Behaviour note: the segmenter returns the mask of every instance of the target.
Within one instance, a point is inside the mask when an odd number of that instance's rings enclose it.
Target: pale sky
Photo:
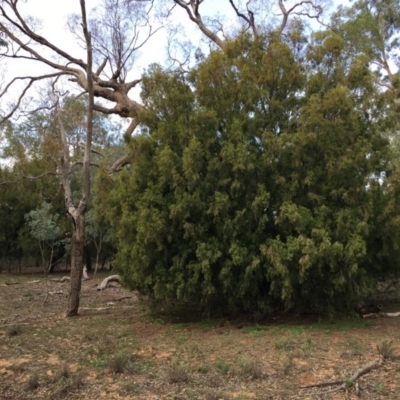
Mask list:
[[[75,39],[66,25],[68,15],[74,13],[80,14],[80,0],[29,0],[25,2],[19,1],[21,15],[29,15],[42,21],[40,34],[59,47],[68,51],[77,58],[86,59],[85,52],[76,44]],[[146,67],[154,62],[165,63],[167,58],[166,50],[167,40],[167,31],[164,29],[155,34],[143,48],[140,58],[129,75],[129,79],[139,79]],[[39,62],[31,62],[24,60],[15,59],[13,60],[1,61],[0,71],[6,69],[5,76],[9,79],[16,76],[37,75],[47,72],[51,72],[51,68],[46,66]],[[175,7],[173,23],[178,23],[182,24],[193,45],[197,47],[204,38],[200,32],[189,19],[185,11],[179,7]],[[202,3],[203,15],[218,14],[229,20],[234,20],[233,11],[227,0],[212,0]],[[89,19],[91,9],[96,5],[101,4],[101,0],[85,0]],[[139,90],[133,93],[134,98],[139,99]],[[75,88],[74,84],[69,84],[71,89]],[[13,92],[17,96],[17,91]],[[291,0],[286,2],[290,4]]]

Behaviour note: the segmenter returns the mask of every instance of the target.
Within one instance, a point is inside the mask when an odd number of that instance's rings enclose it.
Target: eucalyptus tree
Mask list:
[[[29,227],[30,234],[37,240],[41,254],[43,270],[46,276],[50,268],[52,259],[53,259],[54,247],[61,238],[62,232],[58,220],[59,215],[52,213],[52,204],[45,202],[43,202],[40,207],[25,214],[25,219]],[[48,249],[51,251],[48,257],[49,262],[46,264],[46,254]]]

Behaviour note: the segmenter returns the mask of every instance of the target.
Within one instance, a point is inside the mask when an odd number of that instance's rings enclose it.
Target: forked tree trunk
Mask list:
[[[76,316],[78,312],[80,300],[81,283],[83,271],[83,254],[85,239],[85,214],[79,215],[74,219],[74,228],[72,236],[71,261],[71,274],[70,272],[71,282],[70,291],[68,301],[68,305],[66,315],[67,317]]]

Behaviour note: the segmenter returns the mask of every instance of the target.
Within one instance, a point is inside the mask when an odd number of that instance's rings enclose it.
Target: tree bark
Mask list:
[[[75,316],[78,314],[80,299],[81,283],[83,271],[83,254],[85,239],[85,214],[79,214],[73,219],[74,223],[74,228],[72,236],[71,263],[71,274],[70,272],[71,282],[70,291],[68,299],[68,305],[66,315],[68,317]]]

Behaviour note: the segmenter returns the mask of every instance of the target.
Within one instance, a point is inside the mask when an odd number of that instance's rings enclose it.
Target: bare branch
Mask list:
[[[280,26],[276,32],[276,36],[279,37],[285,29],[289,17],[292,13],[296,15],[306,16],[309,18],[318,20],[321,15],[323,11],[322,7],[316,4],[311,0],[304,0],[297,3],[288,10],[286,8],[284,4],[283,5],[283,0],[279,0],[279,6],[283,15],[283,18]],[[302,6],[310,6],[316,13],[315,15],[305,11],[295,12],[296,9]]]
[[[0,23],[0,28],[12,41],[16,43],[24,50],[32,56],[31,60],[36,60],[41,62],[55,69],[67,72],[72,75],[76,75],[79,71],[76,69],[64,66],[65,65],[58,64],[41,55],[29,46],[16,36],[2,23]],[[23,56],[16,56],[13,58],[28,58]],[[9,20],[8,16],[2,12],[3,16],[5,16]],[[66,58],[71,62],[75,62],[70,60],[71,57]],[[0,11],[4,10],[0,5]]]
[[[187,2],[183,0],[174,0],[174,2],[186,11],[191,21],[193,21],[206,36],[219,47],[222,48],[224,47],[224,42],[216,34],[206,27],[202,20],[201,15],[199,11],[199,7],[202,1],[203,0],[191,0]]]
[[[108,59],[106,56],[104,60],[102,63],[98,68],[95,73],[95,76],[99,76],[101,74],[105,67],[108,61]]]
[[[122,167],[131,163],[131,158],[128,156],[124,156],[114,162],[114,164],[109,168],[110,174],[120,171]]]
[[[257,29],[255,23],[254,17],[254,13],[250,10],[249,9],[249,0],[246,4],[246,7],[248,12],[248,16],[245,15],[239,11],[233,0],[229,0],[229,1],[237,16],[245,21],[252,30],[254,35],[257,36]]]
[[[3,185],[14,183],[18,183],[24,180],[36,180],[44,177],[45,176],[50,176],[48,175],[54,176],[58,176],[61,174],[53,171],[49,171],[42,174],[35,176],[22,175],[21,177],[15,180],[10,181],[6,181],[0,182],[0,186]]]
[[[105,155],[101,152],[95,149],[91,148],[91,152],[94,154],[96,154],[102,157],[103,158],[105,158]],[[78,147],[83,148],[84,150],[85,146],[86,145],[79,144],[78,143]],[[94,165],[97,166],[99,165]]]
[[[70,167],[69,174],[71,174],[72,173],[74,168],[77,166],[82,166],[85,164],[81,161],[77,161],[73,163],[72,163]],[[100,167],[99,164],[91,162],[90,161],[89,165],[92,166],[99,168]]]
[[[0,97],[4,96],[4,94],[8,91],[12,84],[19,80],[29,80],[29,81],[18,98],[16,104],[12,108],[10,112],[0,119],[0,124],[11,118],[21,105],[22,100],[31,86],[32,86],[34,82],[50,78],[58,77],[66,74],[63,72],[57,72],[59,73],[47,74],[35,77],[30,76],[22,77],[17,77],[13,79],[5,86],[4,90],[0,93]]]
[[[127,140],[131,137],[136,128],[139,126],[139,122],[137,118],[133,118],[130,123],[128,127],[124,133],[124,138]]]
[[[52,50],[64,58],[77,65],[84,69],[85,69],[86,65],[83,61],[75,58],[70,55],[48,41],[48,40],[32,31],[26,23],[24,19],[20,14],[17,7],[17,1],[10,0],[6,0],[5,3],[9,5],[15,15],[20,23],[19,24],[8,16],[3,7],[1,5],[0,10],[3,16],[14,26],[24,34],[36,42]],[[9,35],[9,31],[5,34]],[[3,29],[3,24],[0,25]]]

